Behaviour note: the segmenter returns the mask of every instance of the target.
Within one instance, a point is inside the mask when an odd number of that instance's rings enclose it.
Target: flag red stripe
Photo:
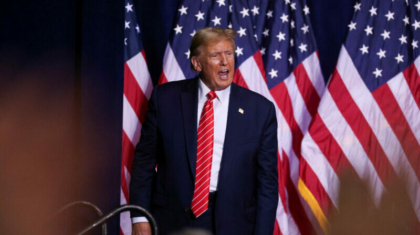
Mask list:
[[[311,81],[304,67],[303,63],[300,63],[295,69],[293,72],[294,73],[297,86],[305,102],[307,110],[311,115],[311,117],[314,117],[317,111],[317,108],[320,101],[320,98]]]
[[[319,114],[317,113],[314,117],[310,126],[308,130],[312,138],[328,161],[336,174],[339,176],[340,173],[345,171],[349,173],[350,171],[351,176],[358,177],[357,173],[351,164],[348,160],[341,148],[326,126]]]
[[[420,110],[420,77],[418,72],[416,68],[414,63],[413,62],[407,69],[403,71],[404,76],[410,89],[415,101],[416,101],[418,107]]]
[[[233,81],[236,84],[245,88],[249,89],[239,69],[236,69],[234,74]]]
[[[384,185],[389,185],[390,182],[395,182],[396,177],[396,173],[384,152],[370,126],[349,92],[337,70],[334,70],[328,89],[338,108],[355,134],[374,167]]]
[[[162,70],[158,83],[158,85],[160,85],[168,82],[168,81],[165,75],[163,70]]]
[[[267,79],[265,70],[264,65],[262,58],[262,56],[259,49],[253,56],[254,59],[260,71],[260,72],[264,79],[266,84],[267,84]]]
[[[274,226],[274,231],[273,235],[282,235],[279,225],[277,221],[275,221]]]
[[[415,136],[410,127],[391,90],[388,85],[389,84],[384,84],[373,92],[372,94],[382,111],[391,127],[393,131],[397,137],[406,155],[408,160],[416,173],[418,179],[420,182],[420,160],[419,156],[420,152],[420,147]]]
[[[136,80],[127,63],[125,63],[124,68],[124,94],[137,116],[141,123],[143,123],[145,119],[145,115],[147,110],[147,106],[148,100]]]
[[[278,107],[281,111],[293,134],[292,137],[292,146],[295,153],[300,161],[301,155],[300,147],[303,138],[303,134],[299,126],[294,117],[293,112],[293,108],[289,93],[286,86],[284,82],[282,82],[269,90],[276,103]]]
[[[286,187],[288,192],[289,206],[290,212],[301,234],[316,234],[315,230],[310,222],[304,209],[299,198],[299,195],[295,186],[290,176],[290,167],[287,154],[283,150],[282,152],[283,160],[287,170],[287,174],[283,174],[286,176]]]

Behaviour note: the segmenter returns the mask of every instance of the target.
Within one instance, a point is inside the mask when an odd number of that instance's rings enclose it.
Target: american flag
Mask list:
[[[144,50],[141,41],[141,32],[138,24],[134,6],[133,5],[133,0],[125,0],[125,30],[124,47],[125,45],[124,58],[125,62],[124,67],[124,84],[123,107],[123,125],[122,148],[121,183],[121,205],[129,204],[129,185],[135,145],[139,142],[140,132],[147,108],[147,103],[150,97],[153,87],[152,81],[147,67]],[[120,220],[120,234],[131,235],[131,221],[129,212],[121,213]]]
[[[233,82],[263,95],[275,104],[279,129],[278,135],[279,145],[278,153],[279,163],[279,202],[275,227],[275,234],[307,234],[322,230],[311,210],[299,193],[299,163],[302,158],[300,151],[301,142],[312,118],[315,114],[325,86],[321,72],[315,44],[309,19],[310,10],[303,0],[266,1],[256,0],[223,0],[209,1],[185,0],[180,3],[177,14],[166,50],[163,63],[163,70],[159,83],[167,82],[191,78],[197,75],[190,70],[190,57],[189,45],[195,32],[202,27],[211,26],[236,29],[238,35],[235,40],[236,69]]]
[[[354,178],[367,182],[369,192],[374,203],[378,205],[386,190],[392,190],[391,183],[397,179],[406,182],[406,191],[412,206],[411,215],[418,233],[420,226],[420,93],[420,79],[419,75],[420,63],[419,52],[420,30],[420,2],[404,0],[362,0],[354,5],[354,18],[349,22],[347,38],[341,49],[338,62],[309,129],[302,142],[301,179],[299,189],[311,208],[324,231],[329,228],[328,214],[338,212],[338,187],[340,183],[340,173],[344,170],[350,171]]]

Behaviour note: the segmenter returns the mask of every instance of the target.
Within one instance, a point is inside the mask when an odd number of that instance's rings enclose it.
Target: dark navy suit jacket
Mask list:
[[[162,235],[181,229],[190,225],[191,213],[190,208],[194,190],[197,146],[198,78],[166,83],[155,88],[150,99],[146,119],[142,128],[140,140],[136,147],[132,170],[132,175],[130,187],[130,203],[141,206],[152,212],[157,221]],[[260,235],[272,235],[274,227],[278,199],[277,136],[277,124],[274,105],[262,96],[232,83],[229,103],[227,124],[222,158],[219,175],[217,190],[217,198],[215,208],[215,223],[217,235],[251,234]],[[141,216],[140,214],[132,213],[132,217]],[[158,164],[158,172],[154,171]],[[243,114],[238,110],[243,109]]]

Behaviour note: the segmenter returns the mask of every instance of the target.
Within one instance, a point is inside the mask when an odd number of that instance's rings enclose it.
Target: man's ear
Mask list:
[[[196,56],[193,56],[191,59],[192,65],[193,63],[194,68],[197,72],[201,72],[202,69],[201,64],[199,60]]]

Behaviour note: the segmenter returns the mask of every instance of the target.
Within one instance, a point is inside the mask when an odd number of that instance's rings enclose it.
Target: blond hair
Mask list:
[[[224,29],[216,27],[206,27],[197,31],[192,39],[190,47],[190,58],[194,57],[195,56],[199,56],[202,51],[202,46],[207,46],[211,44],[219,42],[223,40],[228,40],[232,43],[232,48],[235,48],[235,44],[234,39],[237,34],[235,30],[231,29]],[[194,67],[191,61],[190,62],[190,66],[192,70],[192,71],[197,72]]]

